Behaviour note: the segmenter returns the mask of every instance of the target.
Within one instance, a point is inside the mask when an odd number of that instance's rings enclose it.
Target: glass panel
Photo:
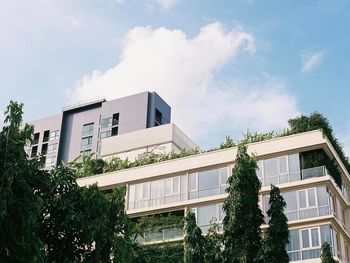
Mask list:
[[[277,176],[277,158],[272,158],[274,159],[268,159],[264,161],[264,172],[265,178],[276,176]]]
[[[315,189],[309,189],[308,192],[308,200],[309,204],[308,205],[309,207],[313,207],[316,206],[315,191]]]
[[[171,194],[172,193],[171,189],[172,179],[170,178],[168,178],[164,180],[164,194],[167,195]]]
[[[212,170],[198,173],[198,185],[199,190],[204,189],[215,187],[219,186],[219,169],[214,169],[216,170]]]
[[[173,180],[173,193],[178,193],[179,191],[179,179],[178,177],[174,177]]]
[[[299,204],[300,208],[305,208],[307,206],[306,199],[306,195],[305,191],[299,191]]]
[[[190,191],[196,190],[197,188],[197,179],[196,181],[197,174],[190,174]]]
[[[291,173],[295,173],[300,171],[299,154],[293,154],[288,156],[289,164],[289,172]]]
[[[306,230],[303,230],[301,231],[302,235],[302,247],[304,248],[308,248],[310,247],[309,236],[309,232],[306,228]]]
[[[262,161],[261,160],[257,162],[258,169],[257,167],[256,171],[257,177],[260,178],[262,177]]]
[[[198,207],[197,210],[198,217],[197,221],[199,226],[202,225],[208,225],[211,223],[215,222],[216,218],[216,205],[210,205],[206,206]]]
[[[333,245],[332,241],[331,236],[330,226],[328,225],[324,225],[320,227],[320,233],[321,239],[321,243],[326,242],[330,244],[331,246]]]
[[[319,237],[318,228],[315,228],[311,229],[311,235],[312,243],[312,247],[319,247],[320,245],[319,241]]]
[[[228,174],[227,168],[223,168],[221,169],[220,170],[220,185],[225,185],[227,184]]]
[[[279,159],[279,163],[280,173],[282,174],[287,173],[287,158],[285,155],[284,157],[280,157]]]
[[[286,247],[286,250],[289,251],[293,251],[300,250],[299,234],[299,230],[290,230],[290,235],[289,242]]]
[[[148,199],[149,197],[149,183],[143,183],[143,197],[144,199]]]
[[[318,206],[326,206],[330,205],[328,203],[328,193],[326,187],[322,186],[323,187],[317,187],[317,192]]]

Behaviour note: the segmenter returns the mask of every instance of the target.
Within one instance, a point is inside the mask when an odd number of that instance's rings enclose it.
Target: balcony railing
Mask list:
[[[162,242],[175,240],[182,239],[184,236],[183,225],[172,225],[174,226],[169,226],[164,228],[164,229],[153,230],[149,230],[143,231],[142,235],[137,237],[137,240],[139,244],[151,243],[156,242]]]
[[[303,180],[316,177],[320,177],[328,175],[328,172],[325,166],[318,166],[320,167],[316,167],[304,169],[302,171],[302,180]]]

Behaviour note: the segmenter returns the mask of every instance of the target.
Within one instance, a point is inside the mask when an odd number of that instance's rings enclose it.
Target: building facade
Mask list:
[[[330,142],[320,130],[308,132],[250,144],[248,146],[248,153],[256,156],[258,160],[258,167],[257,174],[262,184],[260,195],[260,206],[268,221],[267,214],[270,186],[274,184],[278,186],[287,203],[285,214],[289,220],[290,240],[287,250],[291,261],[296,262],[320,262],[321,244],[326,241],[332,246],[333,254],[340,263],[350,263],[349,257],[350,235],[350,176]],[[78,179],[78,185],[83,186],[97,183],[101,189],[108,190],[120,185],[127,185],[126,204],[126,212],[133,220],[144,216],[171,213],[184,216],[186,211],[190,209],[195,212],[197,223],[205,233],[213,222],[221,224],[224,217],[222,205],[227,196],[225,189],[234,164],[237,148],[226,149],[209,152],[104,174]],[[335,159],[342,174],[342,187],[338,186],[325,166],[318,166],[305,168],[304,159],[305,155],[313,151],[322,151],[330,157]],[[155,231],[148,231],[141,242],[153,242],[175,241],[183,239],[183,231],[180,225]]]
[[[45,159],[45,169],[64,162],[71,162],[83,154],[94,154],[100,156],[102,142],[106,139],[118,137],[120,135],[170,123],[171,119],[171,108],[156,92],[144,92],[111,101],[101,100],[64,108],[61,114],[41,119],[31,122],[34,127],[34,139],[32,144],[27,146],[26,150],[29,157],[34,157],[40,155]]]

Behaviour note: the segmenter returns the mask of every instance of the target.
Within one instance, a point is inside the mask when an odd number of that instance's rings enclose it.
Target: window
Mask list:
[[[50,134],[50,130],[46,130],[45,132],[44,130],[43,142],[47,142],[49,139]]]
[[[321,248],[320,232],[318,227],[314,228],[304,229],[301,230],[301,247],[303,251],[302,252],[302,259],[306,259],[317,258],[320,256],[320,246]]]
[[[111,130],[107,131],[105,131],[100,133],[100,138],[103,139],[111,136]]]
[[[42,155],[46,155],[48,150],[48,144],[46,143],[44,144],[42,144],[41,153]]]
[[[113,113],[112,120],[112,126],[118,125],[119,123],[119,113],[115,113],[114,115]]]
[[[52,157],[50,158],[46,158],[45,165],[45,167],[50,167],[54,165],[56,161],[56,157]]]
[[[84,124],[83,127],[82,132],[82,136],[88,136],[93,134],[94,124],[95,123],[90,123],[88,124]]]
[[[112,117],[108,117],[110,118],[105,118],[101,120],[101,128],[104,128],[112,126]]]
[[[155,126],[163,125],[162,124],[162,118],[163,120],[162,113],[157,109],[155,109]]]
[[[342,255],[341,250],[340,238],[338,234],[339,233],[335,233],[336,245],[336,249],[337,257],[340,258],[341,258],[341,253]]]
[[[59,137],[59,130],[54,131],[50,132],[50,134],[49,141],[58,139]]]
[[[189,179],[189,183],[190,199],[199,198],[215,195],[217,195],[225,193],[226,186],[228,175],[228,171],[227,166],[223,168],[214,169],[195,173],[190,175]]]
[[[200,227],[204,234],[206,234],[212,223],[218,223],[220,226],[224,217],[224,212],[222,208],[222,204],[214,204],[210,205],[200,206],[193,209],[194,213],[196,214],[196,218],[197,224]]]
[[[52,143],[54,144],[49,144],[48,146],[47,153],[51,153],[56,152],[58,147],[58,143]]]
[[[350,259],[349,248],[348,244],[345,244],[344,248],[345,246],[345,258],[346,262],[350,263]]]
[[[299,208],[302,209],[306,209],[312,207],[316,207],[316,190],[314,187],[313,189],[301,190],[299,192]]]
[[[88,137],[86,137],[81,140],[81,150],[84,150],[92,147],[92,136]]]
[[[91,154],[91,149],[89,150],[80,151],[81,156],[90,156]]]
[[[31,156],[32,158],[36,156],[37,155],[38,147],[39,146],[33,146],[31,152]]]
[[[111,131],[111,136],[114,136],[118,135],[118,127],[113,127]]]
[[[32,144],[34,144],[32,145],[38,144],[40,136],[40,133],[35,133],[34,136]]]

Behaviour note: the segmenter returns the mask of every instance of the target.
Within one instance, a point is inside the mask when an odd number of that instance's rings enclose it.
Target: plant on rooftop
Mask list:
[[[257,164],[255,159],[247,154],[247,145],[241,144],[238,149],[235,166],[232,170],[232,176],[229,177],[227,190],[228,196],[224,201],[223,208],[225,213],[225,217],[223,221],[224,235],[224,262],[241,263],[239,262],[253,263],[261,247],[261,231],[260,227],[264,220],[263,215],[258,203],[259,199],[259,192],[261,184],[256,174]]]
[[[184,222],[184,218],[183,215],[180,215],[168,213],[166,214],[160,214],[140,217],[137,223],[137,225],[138,229],[143,230],[152,230],[150,231],[162,229],[169,227],[179,226],[183,226]]]

